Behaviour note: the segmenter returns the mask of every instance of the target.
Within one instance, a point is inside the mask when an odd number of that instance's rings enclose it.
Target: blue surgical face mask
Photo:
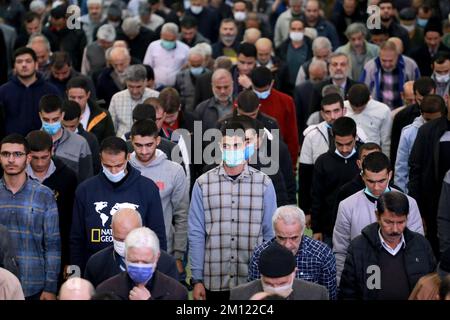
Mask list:
[[[152,263],[148,264],[134,263],[126,261],[127,271],[128,274],[135,284],[146,284],[152,277],[154,273],[156,268],[156,264]]]
[[[264,100],[268,98],[271,92],[271,88],[268,89],[268,90],[261,92],[254,90],[253,90],[255,94],[256,94],[258,98]]]
[[[193,74],[195,76],[202,74],[204,70],[204,67],[191,67],[190,70],[191,74]]]
[[[353,156],[356,152],[356,150],[354,147],[352,151],[348,156],[344,156],[337,150],[339,149],[335,149],[335,153],[342,158],[347,159],[348,159]]]
[[[369,189],[367,186],[364,190],[364,193],[376,199],[380,198],[378,197],[380,196],[375,196]],[[390,187],[388,186],[390,185],[388,185],[383,193],[385,193],[391,191]]]
[[[120,181],[124,178],[126,174],[125,172],[125,168],[119,172],[115,174],[111,173],[108,168],[103,167],[103,172],[107,178],[109,180],[114,183],[116,183]]]
[[[228,167],[235,167],[241,164],[246,160],[245,157],[245,151],[244,149],[240,149],[238,150],[223,150],[222,153],[222,159]]]
[[[52,136],[59,132],[59,131],[61,128],[61,123],[60,121],[56,122],[50,124],[50,123],[42,121],[42,126],[43,130]]]
[[[423,28],[427,25],[428,21],[428,19],[425,19],[417,18],[417,25],[418,25]]]
[[[161,45],[164,49],[168,50],[172,50],[176,47],[176,43],[175,41],[161,40]]]
[[[249,160],[253,155],[255,151],[255,146],[254,144],[250,144],[246,146],[244,152],[244,156],[245,160]]]

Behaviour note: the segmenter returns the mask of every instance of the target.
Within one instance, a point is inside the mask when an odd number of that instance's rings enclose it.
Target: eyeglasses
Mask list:
[[[3,158],[9,159],[12,154],[13,158],[20,158],[26,155],[26,153],[22,152],[10,152],[4,151],[0,153],[0,156]]]

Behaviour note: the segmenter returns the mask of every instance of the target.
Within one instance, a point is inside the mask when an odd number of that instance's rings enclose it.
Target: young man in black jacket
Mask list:
[[[354,120],[347,117],[341,117],[335,121],[332,128],[335,146],[335,150],[330,150],[319,157],[314,165],[314,169],[312,187],[312,208],[311,221],[315,239],[326,242],[331,248],[332,233],[333,231],[333,210],[339,188],[352,179],[359,171],[357,164],[356,139],[356,124]]]
[[[53,142],[51,136],[43,130],[36,130],[29,133],[26,138],[30,147],[31,160],[27,167],[27,175],[37,180],[51,189],[54,193],[56,199],[58,210],[61,241],[61,269],[69,264],[69,238],[72,219],[73,202],[76,188],[78,184],[76,174],[59,159],[53,156]]]

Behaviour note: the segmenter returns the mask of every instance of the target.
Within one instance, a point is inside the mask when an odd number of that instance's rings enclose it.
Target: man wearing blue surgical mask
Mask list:
[[[42,123],[42,129],[52,137],[53,143],[53,149],[55,156],[61,160],[72,170],[76,173],[79,182],[82,182],[93,175],[93,166],[91,150],[86,140],[82,137],[62,127],[61,122],[65,116],[62,107],[62,101],[57,95],[47,95],[42,97],[39,104],[39,113]]]
[[[151,228],[159,237],[162,249],[167,249],[164,219],[159,191],[155,183],[151,180],[142,176],[140,172],[128,163],[128,149],[125,141],[117,137],[109,137],[104,139],[100,147],[100,158],[103,169],[100,173],[88,180],[77,188],[75,195],[70,246],[71,264],[78,265],[83,273],[87,261],[92,255],[113,243],[113,237],[110,225],[112,216],[120,209],[128,208],[140,211],[144,226]]]
[[[377,221],[376,212],[376,206],[378,198],[384,193],[389,191],[402,192],[398,190],[390,187],[389,183],[392,177],[391,167],[389,158],[381,152],[372,152],[363,160],[361,175],[365,185],[365,188],[340,202],[338,208],[336,220],[333,233],[333,250],[336,257],[337,277],[339,282],[344,265],[349,245],[354,238],[361,234],[361,230],[368,225]],[[409,203],[409,213],[407,221],[407,227],[411,230],[419,233],[423,235],[424,231],[422,220],[416,201],[411,196],[406,196]]]
[[[224,124],[221,129],[220,147],[223,160],[220,165],[202,175],[197,179],[193,188],[191,204],[188,219],[189,230],[188,234],[192,277],[191,284],[194,285],[193,296],[195,300],[227,301],[229,297],[231,288],[247,282],[249,260],[253,250],[256,245],[273,237],[273,232],[271,222],[272,216],[276,208],[276,196],[272,182],[269,177],[260,171],[248,165],[246,159],[251,153],[249,148],[246,155],[245,128],[241,122],[230,121]],[[225,265],[228,272],[222,272]]]
[[[153,231],[146,227],[142,227],[133,230],[127,236],[125,240],[125,260],[126,270],[119,274],[105,281],[97,287],[97,292],[100,293],[112,292],[121,298],[121,300],[188,300],[187,290],[179,283],[173,279],[156,270],[156,266],[161,255],[158,237]]]

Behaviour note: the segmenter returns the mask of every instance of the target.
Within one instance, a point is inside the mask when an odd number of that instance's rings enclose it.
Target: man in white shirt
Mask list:
[[[145,67],[142,65],[133,65],[128,67],[126,74],[125,81],[128,88],[117,93],[112,97],[109,109],[113,122],[117,136],[120,137],[131,129],[133,123],[132,118],[132,112],[135,106],[144,102],[147,98],[154,97],[158,97],[159,92],[146,87],[147,79],[147,75]]]
[[[167,23],[162,26],[161,33],[161,39],[153,42],[148,46],[143,63],[149,65],[154,69],[155,76],[156,88],[160,89],[166,86],[175,86],[176,75],[187,62],[188,58],[189,48],[186,44],[178,40],[179,27],[173,23]]]
[[[387,105],[372,99],[369,90],[365,84],[355,84],[350,89],[348,93],[348,101],[345,101],[346,112],[346,116],[354,119],[358,126],[361,127],[367,136],[366,142],[373,142],[378,144],[381,146],[383,153],[389,156],[390,152],[392,121],[391,113],[390,109]]]

